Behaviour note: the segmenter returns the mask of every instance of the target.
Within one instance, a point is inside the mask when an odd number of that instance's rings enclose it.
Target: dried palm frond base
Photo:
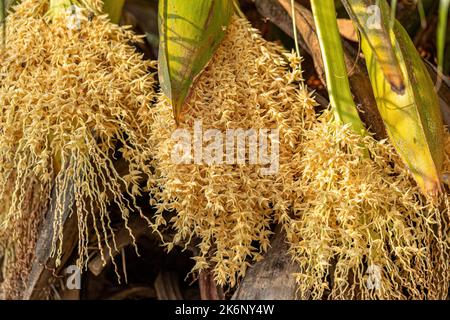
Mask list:
[[[0,299],[20,299],[25,290],[32,264],[35,257],[35,248],[37,241],[37,234],[47,203],[40,198],[43,191],[39,182],[30,178],[27,184],[27,188],[23,196],[23,203],[22,201],[23,210],[27,212],[26,217],[13,216],[10,225],[14,226],[13,235],[10,233],[0,236],[0,256],[4,257],[2,269],[2,274],[5,276],[0,286]],[[1,207],[2,213],[9,207],[9,203],[5,202]]]
[[[109,22],[106,16],[93,15],[85,9],[78,12],[75,25],[70,13],[57,15],[50,21],[46,15],[49,5],[48,1],[23,0],[7,18],[5,46],[0,50],[0,187],[0,201],[2,205],[0,215],[0,240],[1,244],[24,241],[21,233],[38,232],[32,222],[43,218],[30,213],[30,206],[26,204],[31,183],[36,185],[33,196],[48,208],[52,189],[56,200],[54,207],[54,230],[53,249],[56,257],[61,254],[62,240],[61,216],[65,201],[74,201],[79,230],[79,266],[88,258],[87,220],[91,219],[99,241],[107,241],[113,248],[114,240],[107,240],[111,230],[107,207],[110,201],[118,205],[123,219],[128,220],[130,213],[140,211],[133,202],[136,195],[140,193],[139,183],[144,174],[150,174],[148,137],[150,109],[154,93],[153,63],[144,60],[129,43],[141,40],[131,32]],[[121,156],[128,165],[128,176],[119,176],[111,160]],[[20,226],[32,226],[24,231]]]
[[[313,129],[306,132],[302,153],[297,163],[301,178],[302,201],[295,204],[293,218],[286,220],[285,226],[291,254],[301,268],[297,276],[300,297],[318,299],[447,299],[450,278],[449,261],[449,205],[448,196],[444,195],[435,203],[425,200],[392,148],[386,141],[378,142],[370,137],[361,138],[346,127],[335,124],[329,112],[325,113]],[[448,152],[444,170],[450,170]],[[365,156],[365,148],[369,150],[370,158]],[[450,146],[449,137],[446,145]]]
[[[155,230],[163,231],[167,222],[177,233],[172,243],[167,243],[169,250],[175,244],[196,244],[199,250],[194,270],[212,269],[217,283],[235,285],[239,276],[243,276],[250,262],[257,261],[268,248],[271,232],[270,225],[275,222],[275,214],[287,214],[289,205],[287,197],[293,187],[291,160],[299,151],[301,132],[314,118],[314,102],[307,91],[298,84],[302,73],[297,69],[289,73],[289,58],[293,66],[299,65],[294,55],[286,55],[280,47],[264,41],[258,33],[252,29],[247,21],[235,18],[230,25],[226,36],[210,64],[198,80],[183,114],[180,128],[193,136],[195,121],[202,121],[202,134],[213,128],[222,134],[228,129],[255,130],[257,135],[260,129],[279,129],[279,171],[272,175],[262,175],[260,169],[269,165],[255,164],[235,164],[205,163],[177,164],[171,156],[177,140],[170,138],[177,128],[172,116],[172,108],[163,96],[154,110],[151,141],[154,145],[154,165],[156,169],[156,177],[149,181],[149,188],[154,195],[155,204],[159,209],[155,221]],[[219,149],[226,149],[226,139],[214,142]],[[171,221],[163,210],[177,211]],[[213,141],[202,141],[203,151]],[[185,159],[194,161],[194,153]],[[237,141],[231,150],[236,151]],[[246,160],[250,159],[247,151]]]

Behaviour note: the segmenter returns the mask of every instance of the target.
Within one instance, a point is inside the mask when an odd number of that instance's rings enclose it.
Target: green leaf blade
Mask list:
[[[432,80],[419,54],[404,28],[397,21],[391,34],[392,43],[402,71],[405,75],[405,94],[399,94],[392,89],[384,74],[371,46],[363,34],[362,39],[362,45],[378,108],[385,124],[391,142],[406,165],[424,194],[435,196],[441,189],[441,178],[444,155],[444,139],[443,122],[438,99]]]
[[[108,14],[111,21],[112,22],[118,24],[120,21],[122,15],[122,11],[125,3],[125,0],[104,0],[103,3],[103,12]]]
[[[391,22],[391,15],[393,14],[388,5],[385,1],[375,0],[342,0],[343,3],[348,13],[360,31],[365,37],[369,46],[371,47],[378,62],[386,78],[390,84],[393,90],[401,94],[404,93],[404,76],[401,71],[399,63],[391,43],[389,35],[393,25]]]
[[[226,28],[230,23],[233,10],[233,2],[229,0],[198,0],[194,1],[176,0],[161,0],[159,5],[160,33],[159,64],[159,74],[162,91],[172,102],[175,120],[179,122],[182,109],[196,79],[208,64],[226,32]]]
[[[354,131],[360,134],[365,134],[365,128],[359,116],[351,91],[344,58],[343,46],[339,32],[338,27],[335,9],[334,0],[312,0],[311,4],[316,25],[323,59],[328,91],[333,112],[337,121],[344,124],[351,124]]]

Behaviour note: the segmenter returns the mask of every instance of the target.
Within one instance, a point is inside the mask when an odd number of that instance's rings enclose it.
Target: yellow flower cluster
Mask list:
[[[286,231],[291,255],[298,265],[299,297],[319,299],[362,298],[443,298],[448,292],[449,217],[448,200],[444,195],[436,204],[424,199],[392,147],[386,142],[356,135],[348,127],[335,124],[328,110],[317,120],[314,111],[315,102],[302,83],[297,61],[275,45],[265,41],[244,20],[234,19],[224,40],[210,64],[198,80],[185,110],[181,127],[194,135],[195,121],[202,120],[203,130],[279,128],[280,134],[279,172],[272,176],[261,176],[258,165],[217,164],[175,164],[170,157],[176,145],[171,136],[176,128],[169,103],[162,97],[153,112],[152,137],[154,166],[158,175],[149,181],[149,187],[155,196],[154,203],[158,208],[154,229],[162,231],[169,227],[175,230],[175,238],[166,245],[170,248],[176,244],[194,245],[199,249],[194,270],[212,269],[218,284],[234,286],[250,264],[260,259],[269,246],[272,224],[281,224]],[[448,160],[445,169],[450,169]]]
[[[151,104],[155,97],[154,62],[145,61],[130,43],[142,40],[130,31],[109,22],[107,18],[82,9],[77,14],[77,26],[70,19],[71,11],[48,18],[49,1],[23,0],[6,19],[6,38],[0,52],[0,224],[0,242],[14,252],[17,261],[24,260],[20,253],[33,252],[33,236],[24,237],[23,233],[37,233],[37,225],[22,231],[31,219],[36,225],[43,217],[50,206],[49,201],[53,188],[53,197],[56,201],[51,208],[54,215],[54,255],[61,256],[63,235],[61,222],[65,205],[73,202],[78,221],[80,266],[88,256],[88,228],[94,227],[99,243],[105,241],[111,250],[115,242],[110,238],[111,230],[107,204],[112,200],[119,208],[125,222],[131,212],[140,210],[133,203],[140,190],[139,185],[144,173],[150,174],[148,142]],[[119,174],[113,160],[120,156],[126,162],[129,174],[124,177]],[[39,213],[30,214],[30,201],[37,198]],[[100,6],[99,1],[88,1],[94,9]]]
[[[217,283],[235,285],[239,276],[243,276],[249,264],[260,259],[270,244],[271,225],[276,222],[274,211],[281,215],[288,215],[290,205],[288,197],[295,182],[291,161],[300,152],[302,131],[314,118],[315,102],[305,88],[300,88],[297,82],[301,80],[300,70],[289,71],[289,56],[293,66],[298,65],[294,55],[285,55],[281,48],[262,39],[258,33],[252,29],[247,21],[235,18],[229,27],[226,36],[209,65],[199,78],[182,115],[183,120],[179,128],[194,134],[195,121],[202,121],[203,132],[212,129],[224,132],[229,129],[255,130],[266,129],[279,129],[279,171],[273,175],[261,175],[261,164],[176,164],[172,158],[172,150],[176,142],[171,135],[177,127],[173,119],[171,106],[163,97],[152,111],[153,119],[150,142],[154,144],[152,149],[156,176],[149,180],[149,189],[153,192],[158,211],[155,221],[155,230],[169,222],[177,233],[168,247],[182,243],[195,243],[199,252],[194,270],[213,269]],[[165,211],[176,211],[175,215],[169,219]],[[226,138],[221,146],[226,150]]]
[[[337,125],[328,109],[317,119],[313,94],[304,86],[297,55],[285,53],[280,46],[266,41],[243,19],[233,18],[225,37],[210,63],[197,80],[183,112],[181,125],[175,125],[171,104],[161,93],[155,106],[150,107],[156,97],[152,62],[145,61],[129,43],[141,40],[124,28],[113,25],[106,18],[83,9],[76,25],[68,24],[70,13],[48,16],[48,1],[25,0],[7,17],[7,40],[0,52],[0,230],[0,251],[7,260],[6,277],[0,290],[15,298],[31,265],[39,225],[47,211],[54,214],[54,256],[62,255],[63,228],[62,221],[66,204],[73,202],[79,231],[78,253],[80,266],[88,260],[89,230],[94,229],[100,250],[104,241],[112,252],[115,246],[108,209],[110,202],[116,203],[125,222],[131,213],[143,214],[135,202],[144,181],[157,211],[150,222],[154,232],[175,234],[172,240],[164,242],[169,250],[175,245],[196,247],[194,271],[212,270],[217,284],[235,286],[251,264],[261,259],[269,247],[275,224],[281,225],[286,232],[290,255],[298,266],[299,298],[366,299],[444,298],[448,295],[449,272],[449,202],[446,194],[433,202],[424,198],[389,143],[354,134],[348,126]],[[200,163],[194,161],[195,153],[190,152],[186,163],[174,162],[175,132],[179,130],[194,138],[198,120],[202,125],[202,132],[224,133],[230,130],[277,130],[279,141],[268,140],[268,149],[277,144],[277,171],[263,175],[263,163],[249,163],[250,149],[244,152],[245,163],[233,162]],[[122,177],[113,160],[119,157],[126,162],[128,174]],[[450,138],[447,134],[445,170],[450,172]],[[86,1],[85,8],[96,11],[101,7],[101,1]],[[228,151],[228,139],[220,139],[215,146]],[[238,155],[237,144],[230,149],[235,160]],[[208,149],[206,139],[200,142],[200,148]]]
[[[326,297],[332,299],[443,299],[448,295],[449,272],[449,203],[447,195],[433,203],[424,198],[392,147],[385,141],[378,142],[371,137],[362,137],[353,133],[349,127],[335,124],[330,113],[326,110],[313,129],[306,131],[302,151],[298,158],[297,169],[301,174],[301,202],[294,202],[293,217],[284,224],[292,256],[299,266],[298,280],[300,297],[319,299]],[[450,170],[450,162],[446,159],[445,170]]]

